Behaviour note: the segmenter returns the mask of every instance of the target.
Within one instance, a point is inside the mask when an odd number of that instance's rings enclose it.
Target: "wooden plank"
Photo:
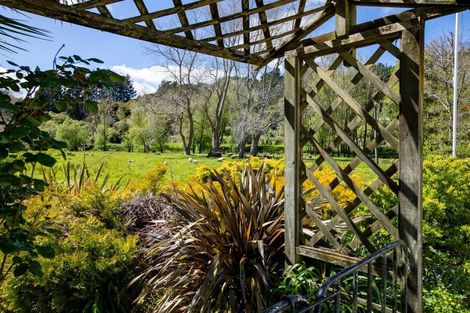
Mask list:
[[[272,49],[273,47],[272,41],[271,34],[269,27],[265,27],[267,28],[263,28],[263,33],[264,37],[266,40],[266,45],[268,49]],[[261,25],[269,23],[268,22],[266,11],[262,11],[258,13],[259,20]],[[260,7],[264,6],[264,0],[255,0],[257,7]]]
[[[182,27],[184,27],[185,28],[184,33],[187,39],[194,40],[194,37],[192,31],[193,28],[189,25],[189,22],[186,13],[186,11],[179,11],[177,14]],[[173,0],[173,2],[175,7],[179,7],[183,5],[181,0]]]
[[[295,264],[299,260],[296,248],[301,241],[300,200],[301,191],[300,180],[301,153],[300,144],[301,114],[300,109],[301,97],[300,99],[301,77],[300,73],[301,65],[299,58],[286,58],[285,63],[284,94],[285,130],[285,212],[286,216],[285,227],[285,252],[287,260],[290,264]]]
[[[312,206],[307,204],[306,209],[306,211],[309,217],[313,220],[315,224],[318,228],[320,233],[322,233],[324,238],[326,238],[329,243],[334,247],[336,251],[341,253],[344,254],[348,254],[349,250],[342,247],[330,232],[330,231],[320,218],[317,215],[314,211]]]
[[[449,6],[460,7],[466,7],[470,6],[465,0],[350,0],[348,1],[356,5],[379,6],[402,7],[417,7],[424,6],[431,7],[429,6],[445,7]]]
[[[341,87],[322,69],[314,62],[308,59],[307,62],[311,68],[315,70],[321,79],[324,80],[327,85],[332,88],[335,93],[352,109],[365,121],[375,129],[390,145],[390,146],[396,150],[398,150],[398,140],[379,123],[375,119],[345,90]],[[373,165],[370,167],[374,169]]]
[[[119,20],[107,18],[87,11],[79,11],[69,6],[45,0],[24,0],[20,1],[12,0],[0,0],[0,5],[3,5],[20,10],[88,27],[117,34],[150,42],[207,54],[219,57],[253,64],[257,65],[263,62],[263,59],[252,55],[247,56],[240,52],[222,48],[216,45],[205,42],[190,40],[181,36],[156,31],[140,25],[123,23]]]
[[[388,232],[396,238],[398,238],[398,230],[393,226],[385,215],[369,198],[354,182],[342,169],[337,163],[321,146],[312,136],[309,141],[314,144],[317,150],[325,159],[335,172],[338,178],[345,182],[346,184],[367,207],[371,212],[380,222],[385,228]]]
[[[139,16],[122,19],[123,22],[133,24],[141,22],[146,20],[150,20],[171,15],[190,10],[206,6],[207,5],[217,3],[224,0],[199,0],[199,1],[188,3],[177,7],[173,7],[153,12],[143,15],[139,15]]]
[[[399,217],[399,237],[408,245],[410,268],[407,283],[407,313],[422,313],[422,290],[423,286],[422,277],[422,255],[423,251],[422,230],[423,215],[422,200],[423,136],[423,94],[424,72],[423,68],[424,62],[424,22],[420,20],[420,27],[403,31],[403,35],[401,39],[401,46],[402,56],[400,60],[400,88],[401,98],[399,120],[400,118],[400,150],[399,154],[400,164]]]
[[[327,200],[337,214],[341,218],[348,228],[350,230],[356,235],[361,238],[362,242],[367,242],[367,238],[363,236],[361,231],[347,215],[344,211],[336,201],[332,195],[322,183],[318,180],[310,169],[306,169],[306,174],[309,179],[313,182],[315,186],[323,197]]]
[[[211,3],[210,6],[210,10],[212,19],[218,19],[220,18],[219,14],[218,5],[217,3]],[[214,27],[214,32],[216,36],[222,36],[222,32],[221,25],[219,24],[214,24],[213,29]],[[223,39],[217,39],[217,43],[220,47],[224,47],[224,43]]]
[[[93,8],[100,6],[104,6],[106,5],[115,3],[123,1],[124,0],[89,0],[89,1],[73,4],[72,6],[77,9],[81,10],[85,10]]]
[[[101,15],[107,18],[111,19],[113,18],[110,12],[106,6],[100,6],[96,8],[98,9],[98,10]]]
[[[250,27],[250,15],[244,15],[242,18],[242,27],[244,31],[243,38],[243,42],[246,47],[244,48],[244,52],[246,55],[250,54],[250,38],[251,32],[249,31]],[[242,12],[245,12],[249,10],[249,0],[240,0],[241,2]]]
[[[338,253],[333,250],[327,249],[322,249],[301,245],[297,247],[297,253],[300,255],[312,258],[317,260],[321,260],[329,263],[345,267],[348,267],[354,265],[361,260],[358,258],[349,256]]]
[[[340,52],[340,54],[346,62],[355,68],[381,92],[385,95],[396,104],[398,105],[400,101],[400,97],[379,78],[370,70],[366,67],[349,53],[347,52]]]
[[[298,56],[309,57],[320,56],[340,52],[338,51],[347,50],[375,43],[381,40],[390,40],[399,38],[403,30],[418,27],[418,20],[411,20],[409,21],[401,22],[388,25],[362,32],[352,34],[342,39],[338,39],[318,44],[314,43],[308,46],[301,46],[293,50],[286,53],[286,57],[291,57]]]
[[[354,24],[356,24],[356,10],[355,6],[348,1],[338,1],[335,5],[335,30],[337,38],[351,34],[351,29]]]
[[[305,9],[306,0],[299,0],[297,13],[299,14],[303,12]],[[296,19],[294,23],[294,29],[297,29],[301,27],[302,17],[300,17]]]
[[[309,34],[329,20],[334,16],[334,5],[330,5],[326,7],[320,7],[322,8],[321,12],[308,22],[308,23],[297,29],[296,28],[294,33],[284,39],[273,48],[268,50],[259,52],[265,59],[270,60],[274,58],[280,57],[287,51],[295,48],[303,38]],[[266,61],[262,66],[270,62]],[[306,13],[305,12],[301,12],[302,16]]]
[[[140,14],[142,15],[146,15],[149,13],[147,8],[143,0],[134,0],[134,2],[139,11]],[[146,25],[153,30],[157,30],[156,29],[155,25],[151,19],[146,19],[145,22]]]
[[[237,31],[226,33],[221,36],[212,36],[200,40],[210,42],[215,40],[228,38],[236,36],[242,35],[247,32],[252,32],[264,29],[291,21],[297,18],[299,16],[296,14],[282,18],[271,21],[264,24],[256,25],[251,27],[246,31],[242,29]],[[312,15],[317,13],[322,10],[316,9],[312,9],[302,13],[302,16],[307,16]],[[224,20],[220,19],[216,21],[220,24]]]
[[[213,19],[192,24],[191,27],[185,26],[180,27],[167,30],[167,32],[172,33],[177,33],[186,31],[192,29],[200,28],[213,25],[217,23],[221,23],[231,21],[240,18],[246,17],[253,14],[257,14],[260,12],[273,9],[293,2],[297,0],[279,0],[274,2],[266,4],[264,6],[246,10],[223,16],[218,19]]]

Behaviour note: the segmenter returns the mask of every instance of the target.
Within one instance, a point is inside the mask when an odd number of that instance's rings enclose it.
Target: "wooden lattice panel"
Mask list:
[[[300,176],[298,191],[299,222],[301,226],[300,239],[296,249],[299,254],[343,265],[354,263],[355,257],[379,250],[385,243],[399,238],[398,220],[399,176],[399,110],[401,101],[399,89],[400,61],[404,58],[400,46],[401,32],[405,29],[402,23],[376,31],[384,35],[372,43],[365,37],[352,35],[343,41],[348,42],[332,53],[331,47],[335,46],[334,42],[326,42],[304,47],[290,54],[296,61],[287,62],[286,70],[293,73],[298,90],[294,100],[299,103],[298,116],[298,149],[301,155],[297,156],[299,165],[296,175]],[[395,158],[380,160],[377,153],[379,148]],[[385,208],[382,200],[385,196],[393,205]],[[288,67],[292,62],[299,68],[294,70]],[[346,154],[353,157],[341,159]],[[408,27],[415,27],[411,20]]]

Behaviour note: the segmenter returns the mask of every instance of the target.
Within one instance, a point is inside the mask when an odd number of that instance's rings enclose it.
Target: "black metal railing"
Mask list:
[[[350,267],[343,270],[325,281],[316,294],[315,301],[310,303],[302,296],[285,296],[277,303],[264,311],[264,313],[278,313],[285,312],[304,313],[359,312],[406,313],[406,295],[405,280],[408,268],[407,254],[403,241],[399,240],[379,250]]]

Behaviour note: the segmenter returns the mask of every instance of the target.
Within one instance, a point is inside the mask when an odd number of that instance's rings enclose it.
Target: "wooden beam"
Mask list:
[[[470,4],[465,0],[349,0],[350,3],[358,5],[371,6],[380,6],[403,7],[418,7],[423,6],[421,7],[428,6],[426,7],[435,6],[441,6],[439,7],[448,6],[455,6],[470,7]]]
[[[297,254],[318,260],[321,260],[328,263],[341,266],[346,267],[352,266],[360,261],[360,259],[342,254],[330,249],[322,249],[301,245],[297,247]]]
[[[250,27],[248,30],[241,30],[223,34],[222,36],[216,36],[200,39],[204,41],[209,42],[216,40],[228,38],[236,36],[242,35],[248,32],[252,32],[265,29],[269,27],[282,24],[293,20],[299,17],[296,13],[295,15],[289,16],[262,24]],[[303,12],[301,16],[307,16],[312,15],[321,11],[323,11],[323,7],[318,8]],[[219,23],[224,22],[220,18]]]
[[[218,19],[220,18],[219,15],[218,5],[215,1],[215,3],[211,3],[210,6],[211,18],[214,19]],[[214,34],[217,36],[222,36],[222,32],[221,25],[219,24],[214,24],[213,29],[214,27]],[[224,43],[223,39],[217,39],[217,43],[220,47],[224,47]]]
[[[354,5],[347,1],[337,1],[335,5],[335,29],[337,37],[345,36],[350,34],[352,26],[356,23],[356,10]]]
[[[297,0],[277,0],[277,1],[270,3],[264,5],[264,6],[246,10],[247,11],[242,11],[231,14],[221,17],[218,19],[213,19],[197,23],[192,24],[191,27],[184,26],[167,30],[166,32],[173,33],[177,33],[185,31],[189,29],[193,29],[200,28],[213,25],[217,23],[221,23],[231,21],[236,19],[241,18],[264,11],[276,8],[296,1]]]
[[[242,18],[242,27],[244,31],[243,38],[243,42],[246,47],[244,48],[244,52],[246,55],[250,54],[250,40],[251,32],[249,31],[250,27],[250,15],[244,15]],[[242,12],[245,12],[249,11],[249,0],[240,0],[241,4]]]
[[[97,6],[103,6],[123,1],[124,0],[90,0],[86,2],[83,2],[72,5],[75,8],[83,10],[99,7]]]
[[[295,248],[300,244],[301,238],[300,207],[301,203],[300,167],[302,158],[301,153],[300,139],[301,123],[301,99],[300,95],[301,83],[301,61],[295,57],[293,58],[286,58],[285,63],[284,94],[285,130],[285,228],[285,252],[288,263],[293,264],[297,263],[299,259]]]
[[[184,33],[187,39],[194,40],[194,36],[193,36],[191,24],[190,26],[189,23],[186,13],[186,11],[179,11],[177,14],[182,27],[185,27]],[[174,7],[180,7],[183,5],[181,0],[173,0]]]
[[[130,24],[124,23],[119,20],[108,18],[91,12],[78,10],[73,7],[46,0],[0,0],[1,5],[52,18],[92,28],[117,34],[150,42],[188,50],[237,61],[245,62],[257,65],[263,62],[262,58],[250,55],[247,56],[240,52],[220,47],[216,45],[205,42],[190,40],[181,36],[166,33],[156,30],[152,30],[147,27],[134,24]]]
[[[205,6],[211,4],[217,3],[223,0],[199,0],[199,1],[188,3],[177,7],[173,7],[153,12],[149,13],[145,15],[141,15],[134,17],[123,19],[121,21],[128,23],[134,24],[140,22],[150,19],[154,19],[167,16],[181,12],[194,9]]]
[[[265,27],[267,28],[263,28],[263,33],[267,48],[270,49],[273,47],[271,35],[269,27]],[[266,11],[262,11],[258,14],[260,25],[264,25],[268,23]],[[264,6],[264,0],[255,0],[257,7],[260,7]]]
[[[134,2],[139,11],[140,14],[142,15],[146,15],[149,13],[147,8],[143,0],[134,0]],[[153,23],[152,19],[146,19],[145,22],[146,25],[153,30],[156,30],[155,24]]]
[[[406,301],[407,309],[403,312],[416,313],[422,313],[422,290],[423,286],[422,275],[422,255],[423,251],[422,242],[422,225],[423,219],[422,196],[423,142],[423,106],[424,60],[424,21],[421,20],[418,28],[404,29],[401,41],[400,78],[400,91],[401,97],[399,118],[400,124],[400,145],[399,158],[400,162],[399,179],[399,236],[406,244],[408,248],[410,267],[406,285]]]
[[[352,34],[342,39],[338,39],[321,43],[313,43],[308,46],[302,46],[286,53],[286,57],[299,56],[305,56],[312,55],[319,56],[329,54],[375,43],[375,42],[390,39],[395,39],[400,37],[403,30],[418,27],[419,25],[417,19],[403,22],[386,25],[378,28],[362,32]]]
[[[322,25],[334,16],[334,5],[330,5],[326,7],[322,7],[324,9],[308,23],[298,29],[294,29],[294,32],[283,40],[272,49],[270,50],[259,52],[263,57],[266,61],[259,67],[261,67],[269,63],[269,61],[275,58],[281,57],[285,52],[290,50],[296,48],[301,40],[306,36]]]

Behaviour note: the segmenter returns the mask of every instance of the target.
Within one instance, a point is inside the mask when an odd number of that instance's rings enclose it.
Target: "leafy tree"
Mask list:
[[[89,135],[86,123],[79,121],[66,117],[62,123],[58,125],[56,132],[55,138],[66,143],[68,148],[73,151],[85,148],[88,142]]]
[[[111,88],[111,96],[112,100],[119,102],[127,102],[135,98],[137,94],[133,86],[133,82],[129,75],[128,74],[125,78],[124,82],[121,84],[117,84]]]
[[[425,129],[425,145],[428,150],[447,154],[451,152],[452,122],[453,90],[453,57],[454,35],[449,33],[439,37],[427,44],[425,52],[425,100],[424,105],[425,121],[424,125]],[[469,127],[464,127],[470,120],[470,80],[468,76],[468,69],[470,65],[470,42],[463,40],[460,46],[459,57],[460,68],[458,80],[458,101],[459,105],[458,116],[459,123],[458,136],[458,151],[459,155],[466,156],[470,155],[470,132]]]
[[[37,166],[52,167],[57,161],[45,152],[51,148],[65,149],[65,144],[56,140],[48,133],[40,129],[41,124],[51,119],[46,111],[51,103],[59,110],[64,110],[78,102],[84,103],[89,110],[97,110],[97,104],[88,98],[91,87],[98,85],[105,86],[123,80],[120,76],[108,70],[98,69],[92,70],[86,67],[94,63],[101,63],[96,59],[83,59],[78,56],[59,58],[60,62],[53,70],[42,71],[38,68],[34,69],[9,62],[13,69],[0,74],[0,234],[0,282],[12,271],[16,277],[28,271],[37,276],[42,275],[41,266],[36,259],[40,255],[47,258],[54,257],[54,249],[37,241],[36,237],[53,231],[47,226],[47,221],[39,228],[33,228],[23,217],[26,200],[44,190],[46,183],[33,175]],[[75,88],[79,86],[84,90],[79,99],[66,94],[59,98],[53,97],[65,88]],[[22,91],[25,95],[14,104],[9,94]]]

